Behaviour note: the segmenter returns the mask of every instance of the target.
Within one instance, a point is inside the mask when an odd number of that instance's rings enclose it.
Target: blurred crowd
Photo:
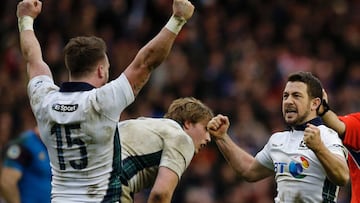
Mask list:
[[[149,82],[140,93],[134,103],[126,109],[120,119],[126,119],[141,116],[161,117],[171,101],[179,97],[193,96],[210,106],[216,114],[221,113],[229,116],[231,124],[229,132],[236,143],[254,155],[264,146],[272,132],[285,129],[281,111],[282,92],[287,75],[298,70],[310,71],[320,78],[329,95],[331,108],[340,115],[360,110],[360,1],[353,0],[199,0],[193,2],[196,8],[194,15],[181,32],[168,58],[154,73]],[[67,80],[62,50],[69,38],[80,35],[95,35],[103,38],[107,42],[111,79],[119,75],[131,61],[139,49],[163,27],[171,15],[172,0],[45,0],[43,4],[43,11],[35,22],[34,28],[43,49],[43,57],[52,69],[57,85]],[[196,156],[182,178],[174,197],[173,203],[262,203],[273,202],[274,182],[271,178],[255,183],[248,183],[238,178],[222,157],[215,144],[211,144]],[[27,79],[25,73],[26,69],[19,48],[16,9],[17,1],[3,0],[0,10],[0,140],[1,147],[21,132],[34,126],[35,122],[30,108],[26,90]],[[349,186],[342,188],[338,202],[349,202]],[[145,202],[147,192],[137,194],[137,203]]]

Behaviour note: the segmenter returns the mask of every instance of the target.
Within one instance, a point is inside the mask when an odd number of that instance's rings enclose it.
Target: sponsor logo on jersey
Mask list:
[[[272,143],[272,147],[279,148],[277,147],[282,147],[283,146],[282,142],[281,144]]]
[[[15,144],[15,145],[10,146],[7,151],[7,156],[11,159],[17,159],[20,155],[21,151],[20,146]]]
[[[284,173],[287,171],[294,177],[300,179],[301,179],[307,176],[303,174],[303,171],[310,167],[309,162],[304,156],[294,156],[296,157],[292,157],[292,159],[289,163],[281,162],[275,162],[274,164],[275,168],[275,172],[280,173]]]
[[[307,146],[304,140],[302,140],[299,145],[299,150],[303,149],[307,149]]]
[[[41,81],[37,81],[34,86],[36,88],[40,86],[41,84],[42,86],[43,81],[39,80]]]
[[[307,159],[305,157],[301,156],[299,157],[294,157],[294,160],[290,162],[289,167],[289,171],[292,176],[300,179],[305,177],[307,175],[303,175],[302,173],[305,169],[309,168],[309,163]]]
[[[78,104],[71,105],[69,104],[53,104],[52,109],[59,112],[73,112],[77,110],[78,108]]]

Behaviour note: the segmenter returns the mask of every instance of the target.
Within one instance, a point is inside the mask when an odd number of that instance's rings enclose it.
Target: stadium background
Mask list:
[[[229,115],[231,123],[230,134],[237,144],[253,154],[260,150],[272,132],[285,129],[281,113],[281,93],[287,73],[299,70],[311,71],[320,78],[330,97],[330,105],[339,115],[360,110],[360,1],[356,0],[213,0],[192,1],[196,8],[194,16],[186,25],[180,34],[168,58],[155,72],[136,100],[122,115],[121,120],[141,116],[161,117],[173,98],[193,96],[203,101],[217,113]],[[56,83],[59,84],[67,79],[63,61],[62,49],[70,37],[81,35],[96,35],[105,39],[111,64],[111,78],[118,76],[131,61],[139,49],[161,29],[171,14],[172,0],[43,0],[43,11],[35,22],[35,30],[42,46],[44,59],[52,69]],[[256,183],[247,183],[238,178],[224,160],[213,143],[195,158],[182,178],[174,197],[173,203],[262,203],[273,202],[274,184],[272,177]],[[16,11],[17,1],[3,0],[0,10],[0,145],[3,145],[22,131],[33,126],[34,121],[27,99],[25,67],[19,51]],[[349,202],[349,186],[341,188],[339,202]],[[144,192],[137,195],[137,203],[143,203],[148,193]]]

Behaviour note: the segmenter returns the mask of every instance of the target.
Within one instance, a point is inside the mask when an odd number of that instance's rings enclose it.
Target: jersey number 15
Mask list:
[[[58,158],[60,170],[66,170],[66,164],[64,154],[64,148],[71,148],[75,146],[73,145],[78,145],[77,149],[79,149],[80,155],[80,159],[76,160],[70,160],[69,162],[72,168],[80,170],[86,168],[88,163],[87,152],[85,144],[80,138],[73,138],[71,135],[71,131],[75,129],[80,129],[80,124],[70,124],[64,125],[56,124],[52,126],[51,130],[51,134],[56,136]],[[62,133],[65,133],[66,145],[65,147],[63,141],[62,137],[63,137]]]

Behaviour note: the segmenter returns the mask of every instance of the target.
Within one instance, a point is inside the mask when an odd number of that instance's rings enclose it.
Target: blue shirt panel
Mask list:
[[[49,157],[45,146],[37,135],[32,131],[27,131],[22,133],[19,138],[11,142],[5,155],[4,166],[17,169],[22,173],[22,176],[18,183],[22,203],[51,203],[51,171]]]

